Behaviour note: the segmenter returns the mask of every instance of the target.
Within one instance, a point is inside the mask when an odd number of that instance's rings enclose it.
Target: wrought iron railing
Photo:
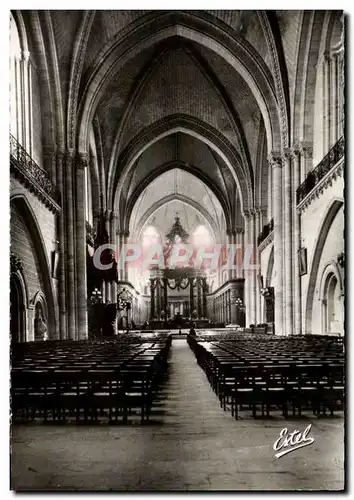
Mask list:
[[[339,161],[344,156],[344,152],[345,146],[344,136],[342,136],[321,161],[314,169],[310,171],[304,181],[297,190],[297,204],[299,204],[315,187],[325,176]]]
[[[10,155],[12,163],[19,173],[23,176],[37,188],[38,186],[47,195],[53,199],[60,207],[61,204],[61,196],[55,185],[50,180],[45,170],[40,167],[31,157],[15,138],[10,133]]]
[[[258,246],[273,232],[274,228],[274,219],[271,219],[269,223],[264,226],[261,232],[258,237],[257,242],[258,242]]]

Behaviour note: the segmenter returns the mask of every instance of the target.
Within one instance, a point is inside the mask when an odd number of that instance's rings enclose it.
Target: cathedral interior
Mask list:
[[[342,11],[152,10],[15,10],[10,15],[10,326],[12,365],[13,444],[12,487],[19,490],[52,489],[182,490],[343,489],[344,460],[344,189],[345,123],[344,80],[345,17]],[[277,461],[271,446],[289,419],[309,412],[308,421],[294,421],[298,429],[311,422],[316,444]],[[141,423],[154,420],[154,402],[168,405],[159,427],[95,427],[96,435],[83,428],[62,427],[58,423],[134,420],[134,407]],[[266,428],[263,418],[279,414],[279,422]],[[172,264],[177,246],[192,250],[179,253],[180,265]],[[28,421],[50,421],[52,426],[28,426]],[[195,264],[201,248],[205,250],[201,266]],[[239,389],[246,380],[249,398]],[[238,371],[240,359],[250,370]],[[104,442],[105,459],[96,448]],[[305,472],[300,462],[306,460],[311,464]],[[178,391],[177,402],[173,407],[173,391]],[[93,454],[91,467],[84,465]]]

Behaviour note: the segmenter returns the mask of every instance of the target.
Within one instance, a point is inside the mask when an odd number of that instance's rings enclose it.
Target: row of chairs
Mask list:
[[[30,347],[31,355],[25,354],[12,365],[11,376],[11,389],[13,421],[23,421],[85,422],[127,422],[133,412],[137,412],[142,423],[149,419],[153,399],[162,383],[168,364],[168,356],[172,337],[166,334],[164,339],[157,342],[141,343],[121,346],[119,341],[96,342],[96,352],[91,351],[92,344],[86,344],[86,350],[75,342],[52,349],[43,350],[40,354]],[[70,355],[77,350],[77,355],[74,360]]]
[[[212,387],[218,396],[224,410],[230,408],[233,416],[237,419],[241,410],[251,411],[253,417],[257,417],[257,412],[261,412],[262,416],[281,411],[283,416],[287,418],[291,409],[293,417],[297,413],[301,416],[303,412],[310,409],[316,415],[324,415],[328,410],[332,416],[335,410],[342,410],[344,406],[344,361],[343,348],[339,353],[340,345],[327,339],[311,339],[279,337],[273,342],[267,336],[246,340],[238,334],[234,334],[232,342],[230,334],[226,342],[218,340],[213,342],[209,335],[207,341],[189,336],[188,343],[195,354],[198,362],[205,372]]]

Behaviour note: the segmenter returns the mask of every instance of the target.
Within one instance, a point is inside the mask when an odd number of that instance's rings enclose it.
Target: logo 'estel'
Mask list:
[[[310,445],[314,442],[314,438],[308,436],[311,430],[311,424],[309,424],[303,432],[296,430],[288,434],[288,428],[283,428],[280,433],[280,437],[274,442],[273,449],[279,453],[274,454],[277,459],[283,456],[300,448]]]

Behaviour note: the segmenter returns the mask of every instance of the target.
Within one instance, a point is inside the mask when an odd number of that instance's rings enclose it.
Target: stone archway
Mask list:
[[[26,293],[20,276],[16,273],[12,273],[10,277],[10,328],[11,342],[17,343],[18,342],[26,342]]]
[[[337,277],[332,273],[327,279],[325,287],[325,298],[323,303],[324,309],[324,313],[325,333],[341,333],[342,313],[342,305],[340,301],[341,292],[340,291],[340,286]]]
[[[325,334],[332,334],[343,335],[344,314],[343,291],[343,286],[341,276],[334,262],[330,262],[326,267],[321,279],[320,290],[322,330]]]
[[[324,217],[320,226],[320,230],[316,239],[315,249],[310,267],[311,271],[310,272],[306,303],[305,331],[308,335],[312,333],[313,307],[316,283],[318,278],[320,262],[323,250],[329,231],[336,216],[339,211],[343,206],[343,201],[335,198],[329,207]]]

